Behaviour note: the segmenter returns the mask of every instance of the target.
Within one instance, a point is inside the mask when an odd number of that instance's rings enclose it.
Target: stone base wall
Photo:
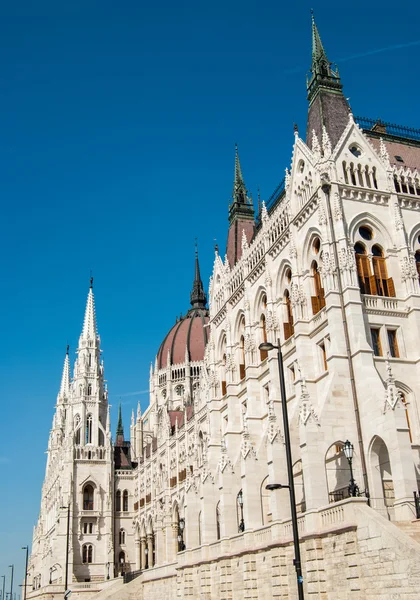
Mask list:
[[[338,598],[360,600],[418,600],[420,585],[420,544],[395,525],[367,506],[364,499],[351,498],[317,511],[308,512],[299,517],[299,525],[305,597],[314,600],[334,600]],[[74,590],[72,599],[88,600],[88,596],[97,600],[164,600],[170,599],[212,600],[293,600],[297,597],[296,574],[293,563],[294,553],[290,521],[273,523],[263,528],[221,540],[216,543],[183,552],[178,555],[178,562],[157,567],[143,572],[141,576],[124,586],[121,582],[110,582],[100,593],[93,596],[91,587],[83,596],[82,590]],[[39,600],[62,599],[62,588],[57,596],[45,593],[28,597]]]

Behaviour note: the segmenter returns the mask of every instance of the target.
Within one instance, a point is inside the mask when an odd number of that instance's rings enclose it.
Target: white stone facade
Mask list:
[[[420,577],[416,564],[420,557],[416,530],[413,492],[418,492],[420,476],[420,175],[420,143],[385,133],[363,132],[350,113],[337,143],[333,144],[325,126],[320,140],[313,132],[310,147],[296,133],[291,167],[286,173],[285,190],[268,208],[263,204],[253,240],[241,235],[241,256],[234,265],[216,253],[209,291],[210,335],[202,361],[173,364],[151,370],[149,407],[131,421],[131,465],[116,469],[91,289],[72,384],[67,356],[51,434],[40,519],[35,530],[30,566],[32,596],[62,593],[66,532],[66,505],[70,502],[71,528],[69,580],[79,595],[96,590],[123,571],[142,571],[138,598],[290,598],[295,592],[288,491],[267,492],[267,482],[287,483],[277,354],[258,349],[265,340],[282,346],[306,592],[314,598],[416,598]],[[347,439],[354,445],[353,471],[361,498],[348,498],[350,470],[342,448]],[[84,507],[86,485],[93,488],[93,505]],[[93,561],[82,563],[85,545],[93,546]],[[394,162],[406,151],[410,158],[403,168]]]

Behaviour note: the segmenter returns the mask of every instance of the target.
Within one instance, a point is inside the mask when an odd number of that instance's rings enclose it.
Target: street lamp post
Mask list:
[[[238,528],[239,532],[244,532],[245,528],[245,525],[243,515],[243,493],[241,489],[237,497],[238,503],[240,507],[241,515],[240,523]]]
[[[28,546],[24,546],[26,547],[22,547],[22,550],[26,550],[25,572],[24,594],[24,600],[26,600],[27,581],[28,567]]]
[[[149,551],[148,546],[146,546],[145,551],[145,569],[148,569],[149,565],[148,564],[148,555]]]
[[[110,563],[108,562],[106,563],[107,573],[107,580],[111,579],[110,578],[109,571]]]
[[[354,479],[352,466],[353,454],[354,447],[349,440],[346,440],[343,450],[346,457],[348,461],[350,470],[350,483],[348,487],[349,496],[354,497],[359,496],[359,489]]]
[[[13,599],[13,580],[14,570],[14,566],[13,564],[8,567],[12,569],[11,574],[10,592],[10,598]]]
[[[2,600],[5,600],[5,580],[6,576],[4,575],[2,575],[3,580],[2,591]]]
[[[63,509],[67,508],[67,522],[66,545],[66,551],[65,572],[65,583],[64,596],[65,600],[67,598],[68,576],[68,566],[69,548],[69,544],[70,522],[70,501],[67,506],[68,507],[62,506],[61,505],[60,509]]]
[[[290,498],[292,526],[295,558],[294,561],[297,579],[298,599],[304,600],[303,580],[299,540],[294,483],[290,436],[285,386],[283,364],[283,359],[281,351],[280,339],[279,338],[276,346],[268,342],[263,343],[259,346],[260,350],[270,351],[276,348],[277,352],[280,388],[282,407],[287,469],[288,475],[288,486],[284,486],[277,484],[272,484],[265,487],[270,490],[277,489],[283,487],[288,487]]]

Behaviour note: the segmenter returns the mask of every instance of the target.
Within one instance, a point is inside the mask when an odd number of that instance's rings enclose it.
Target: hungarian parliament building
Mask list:
[[[306,136],[295,130],[291,167],[269,200],[252,205],[236,148],[226,250],[215,248],[213,272],[207,292],[202,284],[198,253],[191,262],[192,286],[188,313],[177,319],[159,347],[150,375],[148,409],[133,408],[130,431],[124,431],[120,407],[117,427],[111,425],[92,281],[73,370],[67,352],[48,444],[46,471],[27,573],[27,598],[62,599],[66,590],[75,598],[202,599],[293,599],[303,584],[296,577],[290,482],[294,486],[304,594],[311,599],[414,600],[420,596],[420,454],[420,131],[352,115],[337,68],[328,58],[312,18],[312,66],[307,86],[308,112]],[[284,404],[289,418],[286,433],[283,421]],[[292,475],[286,457],[288,448],[292,458]]]

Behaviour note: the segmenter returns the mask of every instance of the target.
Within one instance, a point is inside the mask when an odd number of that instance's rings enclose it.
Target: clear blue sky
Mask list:
[[[310,2],[281,3],[277,0],[192,2],[84,1],[58,2],[1,2],[0,7],[0,191],[1,195],[0,396],[2,407],[0,425],[0,575],[11,572],[6,565],[15,562],[19,582],[23,576],[24,554],[20,547],[31,542],[33,525],[36,521],[45,466],[45,452],[67,342],[75,350],[82,323],[90,270],[94,273],[97,314],[115,430],[117,402],[121,396],[127,433],[130,413],[139,398],[146,407],[149,365],[175,316],[187,310],[193,273],[194,237],[198,237],[202,272],[206,287],[212,269],[214,238],[224,250],[227,228],[227,209],[232,187],[234,143],[238,142],[245,182],[255,197],[259,185],[263,199],[269,196],[290,164],[294,121],[304,132],[307,108],[305,78],[310,65]],[[313,8],[329,59],[337,62],[354,114],[420,127],[418,108],[420,35],[413,1],[396,10],[395,3],[374,1],[344,5],[325,1]]]

